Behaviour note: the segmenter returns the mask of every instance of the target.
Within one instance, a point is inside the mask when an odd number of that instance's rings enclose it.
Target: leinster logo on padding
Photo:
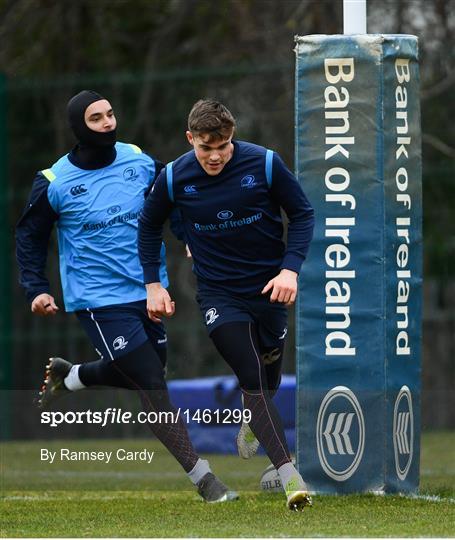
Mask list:
[[[206,325],[209,325],[213,323],[219,316],[217,313],[217,312],[216,308],[211,308],[207,310],[205,316],[206,321]]]
[[[114,350],[121,350],[125,348],[128,343],[129,342],[125,340],[124,336],[119,336],[113,340],[113,346]]]
[[[331,389],[325,396],[320,406],[318,414],[316,433],[318,455],[322,467],[326,474],[337,481],[345,481],[351,477],[357,469],[362,459],[365,441],[365,425],[363,413],[355,394],[348,388],[344,386],[338,386]]]
[[[403,386],[400,390],[396,399],[394,408],[393,425],[393,437],[395,464],[397,475],[400,480],[405,480],[411,465],[413,456],[414,436],[414,420],[412,402],[412,396],[410,390],[407,386]]]

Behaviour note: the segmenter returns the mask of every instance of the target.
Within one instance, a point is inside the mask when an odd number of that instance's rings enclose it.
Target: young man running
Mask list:
[[[147,199],[139,220],[139,252],[146,282],[148,315],[152,318],[162,315],[172,316],[174,305],[167,291],[159,282],[160,252],[163,224],[175,207],[180,208],[185,238],[193,257],[198,286],[197,299],[210,336],[219,352],[238,377],[245,408],[251,410],[252,417],[249,425],[242,425],[238,439],[239,453],[247,458],[256,451],[259,440],[279,474],[286,492],[288,508],[301,509],[311,503],[305,483],[292,463],[281,420],[271,398],[280,385],[283,347],[287,330],[287,307],[295,302],[297,290],[297,277],[311,241],[314,222],[313,210],[296,179],[276,153],[251,143],[233,140],[235,121],[228,109],[216,100],[199,100],[189,114],[187,138],[193,149],[166,166],[161,172]],[[286,247],[283,241],[283,225],[280,211],[282,207],[289,219]]]
[[[146,411],[172,413],[161,417],[177,419],[176,410],[170,401],[164,374],[166,362],[166,333],[159,317],[148,318],[142,270],[137,254],[137,219],[145,198],[163,165],[143,152],[135,145],[116,142],[116,119],[110,102],[93,91],[82,91],[70,100],[67,108],[69,123],[78,141],[77,145],[50,168],[39,172],[35,178],[28,204],[17,226],[16,235],[20,282],[25,289],[33,313],[45,316],[55,315],[59,309],[51,293],[45,270],[49,237],[55,223],[58,231],[60,270],[66,311],[74,312],[100,355],[100,360],[74,365],[60,358],[51,358],[47,368],[46,379],[41,391],[39,405],[45,408],[58,396],[87,387],[103,385],[137,390]],[[149,423],[152,431],[180,463],[206,502],[222,502],[234,499],[236,495],[214,476],[207,461],[200,459],[193,448],[183,421],[179,418],[177,422]],[[160,245],[157,277],[164,288],[168,284],[164,256],[164,246]]]

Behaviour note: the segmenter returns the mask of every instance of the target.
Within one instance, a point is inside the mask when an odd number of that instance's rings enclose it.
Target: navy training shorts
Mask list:
[[[133,351],[144,343],[149,340],[155,349],[167,347],[167,338],[165,329],[163,324],[153,322],[148,318],[146,308],[146,300],[142,300],[125,304],[82,310],[76,312],[78,319],[98,352],[103,359],[111,361]]]
[[[209,334],[216,328],[228,322],[251,322],[256,325],[261,349],[272,349],[281,345],[287,334],[287,307],[281,303],[271,303],[268,295],[258,295],[250,297],[243,297],[217,289],[207,288],[205,285],[203,290],[199,289],[196,298]]]

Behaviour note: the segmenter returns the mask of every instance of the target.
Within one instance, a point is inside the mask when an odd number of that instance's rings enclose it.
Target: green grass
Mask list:
[[[260,474],[269,462],[262,456],[246,461],[233,456],[208,456],[214,470],[233,488],[240,490],[241,500],[228,504],[209,505],[201,501],[176,463],[158,443],[147,440],[123,441],[98,441],[12,442],[1,445],[1,473],[0,528],[2,537],[276,537],[362,536],[379,537],[455,537],[455,466],[454,461],[455,433],[424,433],[422,444],[420,498],[365,495],[333,496],[314,496],[314,506],[299,514],[286,511],[283,495],[261,493],[258,488]],[[100,464],[89,462],[59,462],[52,465],[39,462],[39,448],[57,448],[66,447],[80,450],[125,448],[138,450],[146,447],[157,452],[150,465],[139,462]]]

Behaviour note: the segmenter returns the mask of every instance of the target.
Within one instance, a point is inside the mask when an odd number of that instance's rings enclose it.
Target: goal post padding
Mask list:
[[[296,95],[295,102],[297,175],[315,210],[315,236],[299,279],[299,292],[296,311],[297,399],[296,443],[298,468],[311,488],[315,492],[414,491],[419,484],[422,242],[421,153],[418,52],[416,36],[386,35],[322,36],[296,37]]]

